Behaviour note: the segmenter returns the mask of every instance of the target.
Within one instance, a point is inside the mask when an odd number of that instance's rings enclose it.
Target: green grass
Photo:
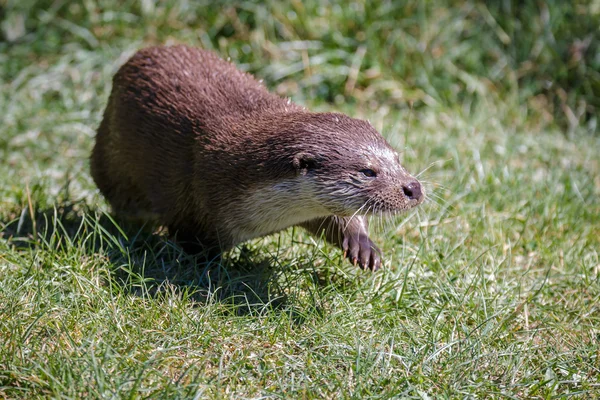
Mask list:
[[[170,397],[229,398],[466,398],[597,398],[600,394],[600,139],[597,133],[597,28],[598,5],[581,2],[570,11],[559,2],[527,4],[514,11],[484,7],[481,2],[414,2],[322,7],[313,1],[218,8],[184,2],[128,2],[109,4],[23,1],[4,5],[0,62],[0,396],[8,398]],[[160,236],[116,225],[91,179],[87,157],[109,93],[112,75],[129,54],[146,43],[181,42],[212,48],[264,79],[270,88],[314,109],[342,111],[371,121],[402,154],[404,165],[429,183],[430,201],[411,217],[372,222],[385,257],[385,270],[373,274],[352,268],[335,249],[294,229],[240,246],[220,263],[199,262]],[[568,43],[593,37],[577,67],[570,66]],[[549,75],[556,86],[543,86]]]

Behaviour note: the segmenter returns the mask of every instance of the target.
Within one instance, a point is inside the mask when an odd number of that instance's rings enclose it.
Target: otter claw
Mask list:
[[[366,236],[359,235],[361,236],[354,236],[344,237],[342,244],[342,249],[345,257],[346,257],[351,261],[354,266],[358,266],[362,269],[368,269],[374,271],[378,270],[381,265],[380,252],[376,245]]]
[[[370,248],[364,250],[361,255],[361,266],[365,269],[371,269],[370,266],[371,250]]]
[[[371,254],[371,270],[376,271],[380,269],[381,265],[381,259],[379,253],[379,249],[375,248],[373,248],[373,250]]]

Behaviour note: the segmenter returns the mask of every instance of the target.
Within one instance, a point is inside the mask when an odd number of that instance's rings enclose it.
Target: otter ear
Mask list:
[[[317,166],[317,162],[315,157],[313,154],[305,152],[300,152],[295,155],[293,161],[293,165],[295,170],[297,174],[305,175],[309,170],[313,169]]]

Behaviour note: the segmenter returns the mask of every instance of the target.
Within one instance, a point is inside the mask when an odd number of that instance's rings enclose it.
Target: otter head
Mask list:
[[[420,182],[406,171],[400,163],[398,154],[368,122],[351,118],[342,114],[331,113],[313,114],[302,122],[301,143],[297,143],[292,163],[297,175],[306,191],[310,191],[318,203],[334,215],[343,216],[397,213],[411,209],[424,201],[425,194]]]

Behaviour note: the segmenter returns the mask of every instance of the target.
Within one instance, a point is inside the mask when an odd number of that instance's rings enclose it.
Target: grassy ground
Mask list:
[[[505,24],[477,2],[457,2],[453,9],[408,1],[402,10],[360,6],[319,8],[315,2],[262,6],[249,3],[235,9],[144,1],[115,4],[22,2],[5,6],[0,51],[0,395],[9,398],[153,397],[426,398],[430,397],[597,398],[600,394],[600,137],[595,134],[597,115],[590,89],[598,72],[591,63],[580,66],[590,81],[565,88],[564,102],[537,93],[535,75],[519,81],[510,48],[493,59],[476,52],[495,47],[489,38],[516,35]],[[342,260],[340,252],[293,229],[237,248],[220,264],[199,263],[163,238],[115,226],[89,175],[87,159],[116,68],[140,45],[159,42],[182,42],[213,48],[260,76],[275,90],[315,109],[341,111],[370,120],[402,153],[404,165],[428,182],[431,200],[413,217],[375,223],[376,235],[386,258],[383,272],[361,272]],[[465,34],[478,18],[487,19],[489,28]],[[568,31],[550,6],[549,23]],[[395,42],[394,12],[405,15]],[[357,15],[370,28],[355,34]],[[430,50],[436,46],[456,51],[417,51],[421,45]],[[490,61],[479,72],[468,65]],[[529,41],[545,49],[546,38]],[[394,48],[406,57],[389,54]]]

